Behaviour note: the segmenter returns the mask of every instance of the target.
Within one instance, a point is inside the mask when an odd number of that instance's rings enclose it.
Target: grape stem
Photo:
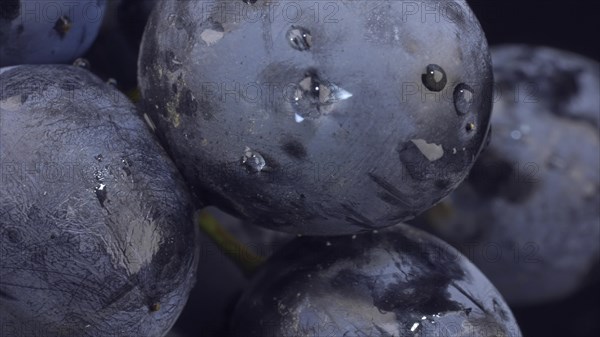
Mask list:
[[[233,235],[227,231],[209,211],[202,210],[198,212],[196,217],[199,228],[211,239],[223,253],[243,271],[246,276],[251,276],[264,261],[265,259],[251,250],[242,243]]]

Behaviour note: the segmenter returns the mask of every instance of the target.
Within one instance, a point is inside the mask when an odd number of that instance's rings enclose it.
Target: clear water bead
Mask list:
[[[318,118],[332,110],[335,103],[352,97],[352,93],[330,82],[323,80],[315,73],[310,72],[306,74],[304,78],[296,85],[292,104],[294,109],[296,122],[301,122],[308,118],[314,119]]]
[[[309,30],[305,28],[296,26],[292,26],[286,34],[286,37],[291,46],[295,49],[301,51],[305,51],[309,49],[312,45],[312,36]]]
[[[471,110],[472,104],[474,100],[474,92],[472,88],[466,84],[460,83],[455,87],[453,95],[454,106],[457,114],[460,116],[467,114]]]
[[[428,90],[438,92],[444,89],[447,83],[447,79],[445,71],[439,66],[435,64],[429,64],[426,68],[425,72],[422,76],[422,82]]]
[[[248,147],[246,147],[243,154],[242,159],[242,164],[246,166],[246,168],[252,172],[259,172],[263,170],[266,166],[266,162],[262,155]]]

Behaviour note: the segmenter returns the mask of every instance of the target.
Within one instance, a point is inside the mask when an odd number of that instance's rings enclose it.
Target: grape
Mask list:
[[[294,240],[270,258],[257,274],[239,302],[234,313],[231,330],[233,336],[482,336],[520,336],[520,332],[511,312],[498,292],[476,267],[453,248],[432,236],[403,224],[375,233],[350,236],[324,237],[304,237]]]
[[[492,77],[487,45],[479,24],[464,1],[451,2],[441,1],[407,2],[396,1],[308,2],[234,1],[160,1],[150,18],[143,38],[139,62],[139,80],[144,110],[154,121],[163,141],[197,196],[248,221],[281,231],[309,235],[353,233],[388,226],[412,217],[428,208],[450,192],[466,176],[486,137],[491,106]],[[422,20],[422,13],[432,8],[440,16]],[[293,21],[294,9],[299,15]]]
[[[103,0],[40,1],[36,0],[3,0],[0,4],[0,67],[19,64],[27,64],[62,63],[71,62],[85,53],[95,39],[101,25],[107,1]]]
[[[165,335],[183,308],[193,284],[198,261],[197,232],[191,222],[192,211],[191,198],[175,167],[125,96],[84,69],[67,65],[27,65],[0,69],[0,158],[2,183],[0,187],[0,324],[3,336],[130,336],[149,337]]]
[[[480,157],[465,183],[440,206],[428,212],[419,222],[427,224],[429,230],[458,247],[482,270],[499,289],[509,303],[522,305],[539,304],[566,297],[588,282],[591,270],[598,267],[600,248],[600,210],[600,160],[599,115],[600,69],[598,63],[579,55],[551,48],[520,45],[506,45],[493,48],[492,53],[497,90],[492,119],[493,132],[490,146]]]

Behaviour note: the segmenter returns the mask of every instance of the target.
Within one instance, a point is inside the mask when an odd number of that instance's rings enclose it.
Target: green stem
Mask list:
[[[207,211],[204,210],[199,212],[197,218],[197,222],[200,228],[208,237],[212,239],[222,252],[228,256],[234,263],[240,267],[247,276],[251,276],[264,261],[265,259],[252,251],[239,241],[238,241],[236,237],[230,233]]]

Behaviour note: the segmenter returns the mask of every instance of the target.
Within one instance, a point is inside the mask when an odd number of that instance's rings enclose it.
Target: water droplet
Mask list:
[[[53,28],[59,35],[62,40],[68,32],[71,28],[72,24],[72,22],[68,16],[64,15],[60,17],[59,17],[55,23],[54,27]]]
[[[175,22],[176,18],[176,15],[174,14],[169,14],[167,18],[167,22],[171,25]]]
[[[131,165],[130,161],[128,159],[124,158],[122,160],[123,165],[122,170],[125,172],[126,176],[130,176],[131,174],[131,168],[130,170]]]
[[[292,105],[295,110],[295,118],[296,122],[301,122],[307,118],[315,119],[331,111],[335,103],[352,97],[351,93],[330,82],[323,80],[314,72],[308,72],[302,80],[297,85],[294,93]]]
[[[447,82],[447,78],[444,70],[440,66],[433,64],[429,64],[426,68],[425,74],[422,74],[422,82],[425,86],[425,87],[431,91],[439,92],[445,87]]]
[[[244,3],[249,4],[255,4],[257,0],[242,0]]]
[[[473,89],[466,84],[462,83],[456,86],[454,90],[453,96],[454,104],[455,109],[458,115],[464,115],[468,113],[471,109],[472,103],[473,103],[474,93]]]
[[[305,51],[309,49],[312,45],[312,36],[309,30],[305,28],[296,26],[292,26],[286,34],[286,37],[291,46],[295,49],[301,51]]]
[[[378,234],[379,233],[378,230],[373,230],[372,233],[374,234]]]
[[[331,246],[332,245],[330,241],[327,241],[326,244],[326,246]]]
[[[379,313],[384,315],[388,313],[388,312],[380,308],[378,308]]]
[[[95,158],[98,162],[102,162],[103,158],[102,154],[98,154],[97,156],[94,156],[94,160]]]
[[[352,239],[355,240],[357,237],[357,235],[352,235]]]
[[[410,331],[413,332],[420,326],[420,323],[416,322],[411,326]]]
[[[469,124],[468,122],[465,128],[467,132],[472,132],[476,130],[476,126],[473,122],[469,122]]]
[[[254,151],[248,147],[246,147],[243,154],[242,159],[242,164],[246,166],[249,171],[254,172],[258,172],[262,171],[265,167],[266,163],[262,155],[258,152]]]
[[[90,64],[88,60],[84,58],[78,58],[73,62],[73,66],[79,67],[85,69],[90,69]]]
[[[510,135],[512,139],[516,140],[520,140],[522,137],[522,133],[518,130],[513,130]]]

